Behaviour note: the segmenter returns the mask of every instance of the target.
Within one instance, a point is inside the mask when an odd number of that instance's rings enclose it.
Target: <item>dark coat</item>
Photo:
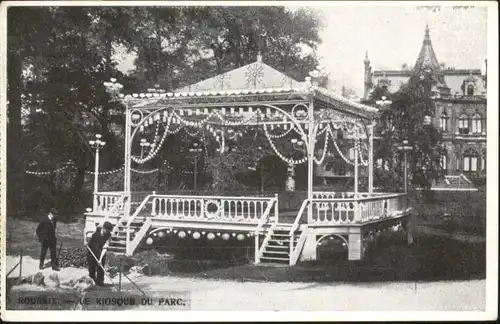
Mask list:
[[[111,233],[109,233],[105,235],[101,235],[101,229],[98,227],[87,244],[96,257],[99,258],[101,254],[103,247],[108,239],[111,237]]]
[[[39,242],[44,243],[55,243],[56,241],[56,229],[57,221],[54,219],[51,221],[47,215],[42,218],[36,230],[36,232]]]

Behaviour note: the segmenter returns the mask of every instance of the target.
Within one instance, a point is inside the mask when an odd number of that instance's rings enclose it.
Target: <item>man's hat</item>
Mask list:
[[[56,216],[59,214],[58,210],[54,208],[51,208],[49,212],[50,213]]]
[[[103,225],[103,228],[109,231],[112,231],[114,226],[110,222],[106,221]]]

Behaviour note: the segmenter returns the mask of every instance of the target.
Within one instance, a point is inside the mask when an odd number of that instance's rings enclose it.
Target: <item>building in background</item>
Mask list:
[[[443,167],[449,176],[462,176],[462,178],[480,178],[485,177],[486,163],[486,127],[487,97],[486,59],[484,70],[476,69],[455,69],[439,63],[431,43],[429,28],[426,26],[423,44],[414,67],[403,66],[401,70],[373,70],[367,54],[364,63],[365,68],[364,79],[364,99],[368,99],[371,90],[382,82],[388,83],[389,92],[396,92],[400,86],[408,81],[413,71],[417,70],[432,70],[436,75],[438,82],[435,88],[435,110],[432,123],[443,131],[443,143],[446,149],[446,154],[442,158]]]

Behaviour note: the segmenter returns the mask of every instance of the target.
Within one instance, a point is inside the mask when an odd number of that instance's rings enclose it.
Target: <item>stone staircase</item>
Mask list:
[[[288,266],[290,263],[290,248],[291,238],[289,233],[291,228],[292,228],[292,224],[278,224],[274,230],[270,234],[269,240],[264,241],[265,246],[261,257],[260,258],[260,265],[269,266]],[[302,231],[298,230],[294,234],[294,238],[293,249],[297,246],[298,239]]]

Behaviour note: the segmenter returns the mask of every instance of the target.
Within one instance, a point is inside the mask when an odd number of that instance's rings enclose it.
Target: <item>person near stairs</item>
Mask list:
[[[58,271],[59,269],[56,253],[56,244],[57,246],[56,231],[57,219],[58,211],[53,207],[47,214],[43,216],[36,229],[36,234],[41,245],[41,250],[39,264],[39,269],[43,269],[44,265],[45,257],[48,249],[50,249],[51,265],[53,270]]]
[[[104,272],[103,268],[105,264],[105,254],[103,250],[104,246],[111,236],[111,233],[113,229],[113,225],[109,222],[105,222],[102,227],[97,227],[95,232],[92,236],[87,245],[90,250],[87,252],[87,256],[89,276],[95,281],[97,286],[103,286],[104,282]],[[100,260],[96,260],[97,257]],[[101,265],[100,267],[99,262]]]

